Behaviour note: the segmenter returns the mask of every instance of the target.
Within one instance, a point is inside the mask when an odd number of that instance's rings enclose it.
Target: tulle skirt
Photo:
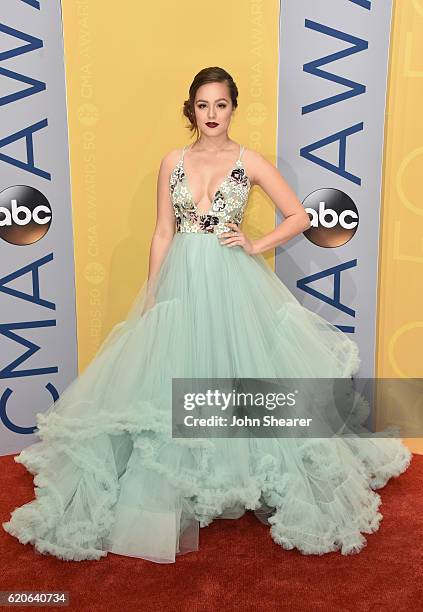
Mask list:
[[[220,244],[215,234],[176,233],[154,283],[150,288],[145,281],[126,319],[115,326],[86,370],[71,383],[45,413],[37,413],[37,433],[40,439],[14,458],[34,474],[35,500],[15,509],[2,527],[22,543],[32,543],[36,551],[66,560],[100,559],[108,552],[147,559],[159,563],[173,563],[178,555],[199,549],[199,528],[209,525],[215,518],[238,518],[247,510],[253,510],[259,520],[268,525],[272,539],[284,549],[296,548],[304,554],[322,554],[339,549],[344,554],[359,552],[366,543],[364,535],[378,530],[380,497],[375,491],[407,468],[412,455],[400,440],[376,438],[172,438],[172,377],[278,378],[287,377],[349,377],[357,371],[360,361],[356,343],[337,328],[301,305],[260,255],[249,256],[240,246],[230,247]]]

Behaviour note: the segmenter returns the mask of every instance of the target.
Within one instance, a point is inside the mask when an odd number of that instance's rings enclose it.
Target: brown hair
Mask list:
[[[192,132],[195,132],[198,140],[199,136],[199,132],[195,116],[194,103],[197,90],[203,85],[207,83],[218,82],[227,82],[228,87],[233,108],[235,109],[238,105],[237,99],[238,95],[238,89],[233,79],[229,73],[222,68],[218,67],[209,67],[203,69],[196,74],[189,89],[189,98],[183,102],[183,115],[188,118],[190,124],[186,127]]]

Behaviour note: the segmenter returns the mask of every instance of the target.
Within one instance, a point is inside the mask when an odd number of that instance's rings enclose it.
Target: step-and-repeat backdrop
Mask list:
[[[291,242],[276,259],[276,270],[303,304],[355,338],[361,349],[361,376],[374,377],[379,242],[382,195],[382,168],[392,4],[390,0],[381,3],[358,0],[347,2],[319,1],[297,0],[281,3],[278,99],[278,158],[280,171],[294,187],[304,206],[311,216],[311,229]]]
[[[0,28],[0,454],[15,453],[34,441],[35,414],[47,408],[92,358],[113,325],[123,318],[147,274],[150,241],[156,214],[155,194],[158,165],[165,152],[191,141],[180,110],[193,76],[204,66],[221,65],[233,75],[241,92],[230,137],[261,152],[278,167],[312,217],[312,228],[265,258],[301,302],[357,340],[362,356],[361,376],[421,376],[418,356],[423,330],[421,297],[416,291],[423,263],[419,163],[422,154],[418,99],[411,92],[423,75],[419,49],[423,7],[420,1],[322,0],[216,1],[212,11],[225,14],[216,38],[216,22],[206,19],[197,32],[186,15],[207,9],[193,1],[145,3],[127,2],[125,12],[98,0],[82,0],[61,4],[59,0],[1,0]],[[254,187],[243,228],[252,237],[269,231],[281,220],[265,193]]]
[[[50,405],[77,374],[77,346],[75,300],[74,263],[68,145],[68,134],[61,7],[59,2],[2,0],[0,31],[0,325],[0,445],[2,454],[9,454],[23,448],[33,439],[34,415]]]

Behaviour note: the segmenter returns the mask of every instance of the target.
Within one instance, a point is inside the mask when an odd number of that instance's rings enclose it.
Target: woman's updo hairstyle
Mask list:
[[[183,102],[183,115],[189,120],[189,124],[187,127],[191,133],[195,132],[198,140],[199,136],[199,132],[195,116],[194,103],[197,90],[204,84],[216,82],[227,82],[228,87],[233,108],[234,110],[238,105],[237,101],[238,93],[238,89],[233,79],[229,73],[222,68],[218,67],[206,67],[196,74],[189,89],[189,98]]]

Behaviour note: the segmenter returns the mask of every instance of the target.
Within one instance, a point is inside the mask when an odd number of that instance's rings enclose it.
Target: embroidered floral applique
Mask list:
[[[214,233],[214,229],[216,225],[217,226],[219,222],[219,218],[217,216],[205,215],[199,215],[198,220],[198,224],[201,230],[208,233]]]
[[[221,191],[219,189],[216,194],[213,202],[212,209],[215,211],[220,211],[224,209],[226,204],[225,198]]]
[[[176,232],[205,233],[213,233],[218,234],[227,232],[229,228],[224,223],[235,223],[239,225],[242,221],[247,204],[250,188],[250,181],[241,160],[242,151],[233,169],[224,180],[214,197],[209,214],[203,214],[198,211],[188,187],[183,165],[183,154],[170,176],[170,194],[173,208],[176,219]]]
[[[242,167],[238,168],[236,168],[232,171],[231,176],[236,182],[243,185],[247,185],[248,183],[248,178],[246,174],[245,169]]]

